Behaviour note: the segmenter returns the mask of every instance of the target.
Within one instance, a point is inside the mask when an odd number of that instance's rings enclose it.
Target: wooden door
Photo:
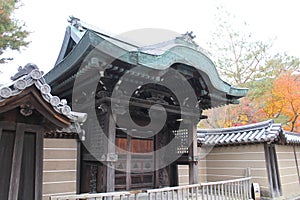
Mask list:
[[[117,138],[116,140],[117,152],[119,157],[116,166],[116,179],[115,181],[117,190],[126,190],[139,189],[154,188],[154,168],[153,139],[143,139],[133,138],[128,136],[125,138]]]

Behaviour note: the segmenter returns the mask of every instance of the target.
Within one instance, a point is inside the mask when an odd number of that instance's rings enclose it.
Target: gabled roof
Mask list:
[[[300,144],[300,134],[288,132],[284,131],[281,124],[276,123],[272,120],[262,122],[243,126],[227,128],[215,129],[197,129],[198,143],[200,145],[210,145],[214,146],[215,145],[219,146],[234,145],[248,144],[257,143],[272,142],[279,142],[283,144]]]
[[[43,73],[39,70],[37,66],[33,64],[28,64],[23,68],[19,66],[18,72],[12,78],[12,82],[0,86],[0,115],[14,109],[19,108],[22,115],[26,117],[33,115],[33,110],[36,110],[49,120],[56,128],[69,132],[76,132],[78,133],[82,131],[79,124],[80,123],[84,122],[87,116],[83,113],[73,112],[70,107],[65,100],[61,100],[59,97],[51,95],[51,88],[45,81],[43,77]]]
[[[67,28],[64,41],[55,66],[45,77],[47,82],[55,88],[58,80],[65,74],[69,74],[62,79],[71,78],[71,79],[75,78],[72,68],[77,64],[82,62],[83,58],[90,50],[102,44],[99,50],[104,52],[105,56],[107,56],[108,51],[113,53],[117,52],[118,59],[126,63],[137,66],[142,66],[157,70],[164,70],[176,63],[180,63],[194,68],[203,74],[206,83],[210,85],[211,98],[220,99],[222,95],[224,96],[223,101],[227,98],[228,103],[237,103],[237,99],[238,99],[246,95],[248,90],[243,88],[236,88],[225,82],[220,78],[214,64],[200,49],[196,43],[192,40],[193,38],[190,33],[184,34],[171,40],[148,46],[139,46],[130,41],[127,41],[123,38],[119,38],[113,37],[108,34],[104,33],[96,28],[83,22],[76,18],[71,18],[71,24]],[[72,82],[72,80],[68,80],[68,82]]]

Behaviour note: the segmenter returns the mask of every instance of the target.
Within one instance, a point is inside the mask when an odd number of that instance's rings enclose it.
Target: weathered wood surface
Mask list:
[[[189,184],[197,184],[198,182],[198,165],[197,154],[198,156],[197,148],[197,129],[196,125],[193,124],[195,123],[189,123],[189,130],[188,128],[189,136],[189,140],[190,146],[188,151],[189,159],[190,159],[189,164]]]
[[[130,134],[131,133],[127,134],[127,149],[128,153],[126,153],[126,190],[130,190],[131,182],[131,166],[132,158],[131,154],[132,150],[132,138]]]
[[[20,124],[17,125],[13,154],[12,165],[11,174],[9,190],[8,200],[17,200],[18,198],[19,191],[20,177],[22,161],[23,150],[24,134],[25,129],[24,125]]]
[[[111,156],[109,155],[116,156],[115,148],[116,132],[116,124],[115,122],[116,116],[114,116],[110,111],[106,114],[108,114],[106,125],[107,128],[106,128],[108,140],[107,153],[107,157]],[[106,176],[107,174],[106,181],[106,190],[107,192],[111,192],[115,191],[115,162],[114,160],[110,161],[108,160],[106,164],[106,171],[107,169]]]
[[[43,170],[42,172],[43,166],[43,134],[40,129],[40,131],[37,132],[36,137],[36,145],[35,143],[36,148],[35,153],[36,151],[35,164],[35,200],[40,200],[42,197],[42,187],[41,187],[43,180]]]

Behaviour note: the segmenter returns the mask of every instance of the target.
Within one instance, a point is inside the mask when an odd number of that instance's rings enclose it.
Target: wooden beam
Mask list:
[[[14,147],[12,163],[12,168],[10,181],[9,192],[8,200],[18,200],[19,189],[20,179],[21,166],[22,162],[23,150],[24,136],[24,132],[25,128],[23,124],[17,124],[15,141],[14,143]]]
[[[198,117],[201,115],[200,114],[195,112],[196,109],[192,109],[190,108],[177,106],[171,105],[162,104],[167,112],[176,114],[180,114],[192,117]],[[155,104],[157,104],[157,102],[149,100],[132,97],[130,99],[129,105],[138,107],[145,108],[149,109],[151,107]],[[99,105],[104,102],[110,102],[119,104],[124,105],[128,105],[128,101],[127,100],[111,98],[112,97],[104,97],[104,98],[96,100],[96,105]],[[163,110],[160,108],[154,108],[152,109]]]
[[[42,199],[42,195],[43,169],[43,135],[42,126],[39,131],[36,134],[36,147],[35,166],[35,200],[39,200]]]
[[[1,128],[5,127],[5,130],[15,131],[16,129],[16,123],[14,122],[2,121],[1,120],[0,125]]]
[[[198,184],[198,178],[197,153],[197,128],[195,124],[193,123],[189,123],[188,126],[189,126],[188,130],[190,143],[191,144],[188,151],[190,161],[189,162],[189,184]]]

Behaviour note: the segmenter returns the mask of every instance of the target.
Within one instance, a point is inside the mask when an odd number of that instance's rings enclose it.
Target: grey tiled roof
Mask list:
[[[222,146],[227,145],[234,145],[254,143],[272,142],[276,142],[278,141],[282,143],[288,144],[293,143],[300,143],[300,134],[288,132],[286,132],[282,129],[282,125],[274,122],[273,120],[270,120],[262,122],[243,126],[227,128],[217,129],[198,129],[197,132],[198,140],[198,144],[203,145],[201,144],[208,145],[218,145]]]
[[[56,113],[60,114],[70,119],[71,124],[69,128],[64,128],[63,131],[73,132],[77,132],[81,131],[79,123],[83,122],[87,117],[85,113],[73,112],[70,107],[67,103],[66,100],[62,100],[58,97],[51,94],[51,88],[45,81],[43,77],[43,72],[39,71],[39,70],[35,64],[28,64],[23,67],[19,67],[18,71],[11,79],[13,80],[9,83],[0,86],[0,103],[5,101],[5,100],[18,95],[23,91],[30,87],[35,87],[39,91],[45,102],[52,106]],[[6,105],[3,102],[2,105]],[[1,103],[0,106],[1,108]]]
[[[284,143],[291,144],[300,144],[300,135],[299,133],[289,132],[283,132],[285,133],[281,136],[283,137],[282,139],[286,142]]]

